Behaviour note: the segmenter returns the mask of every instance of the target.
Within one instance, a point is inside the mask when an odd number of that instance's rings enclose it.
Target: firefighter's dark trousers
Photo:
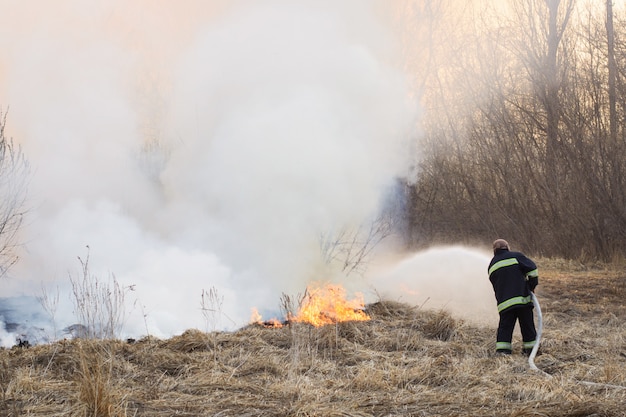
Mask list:
[[[523,350],[526,352],[534,347],[537,333],[535,327],[532,305],[513,308],[506,310],[500,313],[500,319],[497,334],[497,340],[496,347],[497,351],[508,353],[512,352],[512,337],[516,321],[519,321],[523,342]]]

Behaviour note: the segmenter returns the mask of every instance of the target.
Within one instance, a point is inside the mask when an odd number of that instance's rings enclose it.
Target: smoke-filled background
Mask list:
[[[69,280],[81,278],[81,261],[88,260],[91,273],[105,281],[114,276],[124,289],[126,302],[124,334],[166,337],[192,327],[203,329],[207,324],[201,310],[201,291],[215,288],[221,300],[219,327],[232,328],[246,324],[252,306],[267,314],[278,311],[280,293],[298,294],[312,281],[338,281],[371,295],[379,292],[406,301],[421,302],[432,293],[440,294],[446,306],[454,297],[449,288],[462,289],[470,280],[485,280],[487,256],[462,249],[447,255],[462,259],[463,272],[433,271],[412,258],[392,268],[374,268],[375,276],[345,278],[336,265],[327,263],[320,248],[320,239],[371,221],[381,210],[397,176],[408,176],[417,156],[411,146],[419,116],[408,74],[403,71],[401,48],[390,9],[392,1],[191,1],[62,1],[3,2],[0,20],[5,36],[0,37],[0,104],[8,112],[6,133],[21,146],[31,166],[27,217],[21,235],[20,261],[1,282],[0,296],[14,300],[13,315],[37,325],[45,313],[18,296],[60,295],[56,315],[59,328],[75,322]],[[10,329],[3,329],[3,345],[11,344]]]

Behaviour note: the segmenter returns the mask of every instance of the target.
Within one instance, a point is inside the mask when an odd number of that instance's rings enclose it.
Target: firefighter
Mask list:
[[[538,284],[538,272],[536,264],[522,253],[510,251],[508,242],[503,239],[498,239],[493,242],[494,256],[491,261],[488,269],[489,279],[493,286],[499,314],[499,324],[497,333],[496,354],[512,354],[512,338],[516,321],[519,321],[523,342],[522,354],[530,355],[536,340],[536,331],[533,313],[533,304],[531,293]]]

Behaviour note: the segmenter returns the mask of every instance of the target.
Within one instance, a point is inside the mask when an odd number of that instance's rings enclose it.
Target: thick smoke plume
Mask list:
[[[417,114],[393,28],[391,2],[374,0],[236,1],[92,1],[56,0],[4,4],[0,24],[9,36],[0,37],[0,105],[9,108],[7,131],[22,147],[32,167],[26,225],[21,237],[24,244],[20,262],[2,282],[0,296],[6,298],[0,324],[0,343],[8,346],[18,331],[47,338],[65,337],[77,314],[69,283],[81,279],[81,266],[88,255],[90,272],[102,282],[114,278],[125,294],[124,333],[133,336],[148,334],[163,338],[190,328],[235,328],[248,322],[252,306],[267,314],[277,311],[281,294],[300,294],[311,281],[340,281],[344,278],[338,266],[325,262],[319,240],[370,221],[379,213],[382,198],[396,177],[406,175],[412,165],[410,147]],[[31,306],[42,293],[59,302]],[[370,284],[352,281],[349,286],[357,289]],[[383,286],[395,285],[388,277]]]
[[[113,275],[127,291],[127,333],[169,336],[190,327],[204,328],[200,299],[203,289],[215,288],[222,299],[220,327],[245,325],[253,305],[262,310],[277,310],[280,294],[301,292],[311,280],[340,279],[336,271],[321,259],[319,237],[347,226],[357,226],[376,214],[383,190],[409,168],[406,145],[415,116],[390,25],[386,1],[286,1],[172,2],[69,1],[14,3],[3,6],[2,26],[9,35],[0,40],[4,54],[0,74],[0,98],[9,111],[7,131],[23,148],[33,168],[29,191],[29,218],[21,240],[25,243],[19,264],[2,284],[2,296],[33,295],[59,287],[60,297],[56,320],[71,324],[73,305],[66,295],[68,278],[80,275],[80,261],[89,254],[90,270],[102,280]]]

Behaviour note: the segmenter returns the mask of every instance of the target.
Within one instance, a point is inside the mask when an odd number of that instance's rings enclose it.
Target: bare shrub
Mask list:
[[[108,282],[103,282],[89,271],[89,246],[88,251],[85,261],[78,256],[82,268],[80,277],[75,278],[70,275],[76,317],[79,322],[77,326],[81,326],[80,336],[85,338],[108,339],[115,338],[121,330],[125,316],[125,290],[132,290],[133,287],[123,288],[112,273]],[[66,331],[73,330],[67,327]]]
[[[323,234],[320,238],[320,249],[326,263],[339,263],[343,272],[347,275],[354,273],[362,273],[366,270],[369,258],[373,250],[387,237],[392,233],[393,227],[393,218],[391,213],[383,213],[368,223],[366,222],[358,227],[344,227],[334,234]]]
[[[308,289],[302,294],[298,294],[294,297],[284,293],[281,294],[280,303],[280,307],[281,315],[286,318],[287,323],[291,323],[294,317],[296,317],[299,311],[302,306],[304,300],[308,295]]]
[[[25,203],[28,179],[30,172],[30,167],[20,147],[14,145],[12,140],[5,137],[6,114],[0,108],[0,278],[19,260],[15,250],[19,244],[17,234],[22,225],[25,214]]]
[[[310,342],[311,326],[304,325],[293,320],[297,315],[307,294],[306,290],[304,294],[299,294],[295,297],[282,292],[280,300],[280,306],[281,314],[285,319],[289,333],[289,353],[288,378],[296,378],[304,356],[310,356],[312,352],[312,346]]]
[[[52,340],[56,340],[57,338],[56,318],[55,318],[57,309],[59,301],[59,289],[57,286],[55,291],[51,293],[44,287],[42,285],[42,295],[37,297],[38,301],[43,308],[50,317],[53,327],[53,331]]]
[[[220,327],[222,314],[222,308],[224,300],[224,297],[219,295],[217,290],[214,286],[207,291],[203,289],[201,295],[201,308],[202,314],[205,320],[206,330],[214,332]]]

